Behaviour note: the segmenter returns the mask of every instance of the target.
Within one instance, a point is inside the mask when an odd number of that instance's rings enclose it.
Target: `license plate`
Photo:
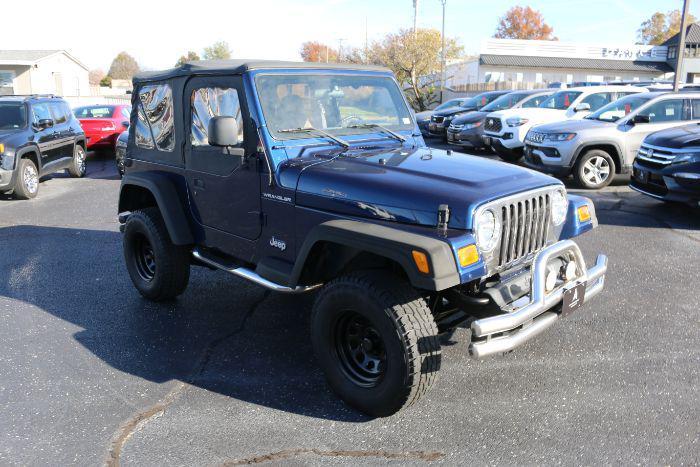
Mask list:
[[[488,136],[483,136],[482,139],[485,145],[490,146],[492,142],[492,138]]]
[[[569,315],[578,309],[584,303],[586,287],[586,282],[581,282],[564,290],[562,308],[562,317]]]
[[[640,169],[638,172],[637,177],[641,183],[648,183],[649,177],[649,172],[645,171],[647,170]]]

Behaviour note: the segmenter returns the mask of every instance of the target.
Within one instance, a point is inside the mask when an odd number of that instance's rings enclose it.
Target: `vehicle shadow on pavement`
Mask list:
[[[312,417],[341,421],[362,422],[370,419],[347,406],[332,393],[315,361],[309,338],[309,313],[314,296],[288,296],[269,293],[258,287],[222,273],[193,268],[188,290],[178,300],[156,304],[141,298],[131,284],[122,260],[121,236],[118,232],[31,226],[0,227],[0,243],[7,254],[0,255],[0,270],[5,272],[0,280],[0,294],[16,309],[8,314],[16,319],[33,320],[32,314],[46,312],[83,329],[73,334],[66,334],[66,340],[73,338],[103,362],[117,370],[156,383],[177,380],[245,402]],[[58,349],[72,343],[56,343]],[[91,371],[92,367],[81,366],[82,371]],[[27,307],[20,301],[38,308]]]

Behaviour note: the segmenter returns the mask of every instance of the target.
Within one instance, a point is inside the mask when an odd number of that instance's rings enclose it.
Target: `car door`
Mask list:
[[[48,105],[54,120],[54,131],[55,137],[54,141],[55,147],[55,153],[53,159],[57,161],[68,159],[73,157],[74,145],[74,134],[70,125],[69,118],[66,106],[59,100],[54,102],[49,102]]]
[[[35,141],[39,148],[40,154],[40,163],[42,167],[55,161],[56,157],[56,143],[57,135],[54,128],[55,124],[44,128],[39,127],[39,122],[43,120],[49,120],[53,121],[53,116],[49,108],[48,103],[44,102],[36,102],[32,104],[32,127],[35,134]]]
[[[658,100],[645,107],[641,108],[636,114],[649,117],[649,123],[637,123],[633,125],[627,124],[626,147],[626,151],[625,164],[631,165],[644,138],[651,133],[676,126],[680,126],[689,123],[692,117],[688,100],[678,97],[671,97]]]
[[[247,239],[256,239],[261,233],[261,219],[260,180],[256,158],[248,157],[256,153],[258,138],[245,102],[243,84],[241,76],[220,77],[193,77],[186,83],[184,96],[185,120],[185,155],[186,171],[194,217],[204,226]],[[235,116],[239,124],[240,147],[244,148],[246,156],[242,158],[227,154],[224,148],[208,145],[207,132],[209,120],[215,116]]]

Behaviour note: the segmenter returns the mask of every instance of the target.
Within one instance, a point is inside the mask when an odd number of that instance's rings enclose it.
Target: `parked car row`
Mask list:
[[[616,84],[603,86],[584,86],[576,88],[484,93],[462,102],[460,106],[452,106],[433,113],[425,136],[441,138],[443,129],[447,143],[475,150],[490,149],[507,162],[523,162],[527,167],[559,177],[572,176],[582,188],[599,189],[608,185],[617,174],[633,174],[632,188],[659,199],[687,202],[696,206],[699,200],[700,172],[697,165],[700,152],[700,95],[692,91],[650,91],[647,87]],[[490,100],[488,104],[474,110],[477,105]]]
[[[18,199],[34,198],[38,194],[40,178],[49,174],[65,170],[75,177],[82,177],[85,173],[87,151],[105,149],[116,152],[116,144],[120,135],[128,128],[131,109],[129,105],[99,105],[80,107],[72,111],[67,101],[52,95],[30,95],[26,96],[1,96],[0,101],[0,193],[11,193]]]

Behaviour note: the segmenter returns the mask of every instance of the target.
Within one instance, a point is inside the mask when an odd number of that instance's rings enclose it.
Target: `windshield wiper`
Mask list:
[[[377,124],[369,123],[359,124],[348,126],[348,128],[359,129],[366,128],[364,129],[376,128],[389,135],[393,138],[399,141],[404,142],[406,141],[406,138],[399,134],[381,125]]]
[[[350,147],[349,143],[323,130],[318,129],[313,127],[306,127],[304,128],[295,128],[279,130],[276,132],[281,133],[296,133],[301,132],[308,133],[315,132],[333,141],[339,145],[346,149]]]

